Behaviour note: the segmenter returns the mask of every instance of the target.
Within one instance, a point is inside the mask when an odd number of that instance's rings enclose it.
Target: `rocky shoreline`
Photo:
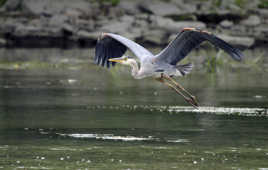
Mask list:
[[[182,0],[171,0],[167,2],[158,0],[151,1],[147,0],[138,0],[134,1],[130,0],[112,1],[78,0],[74,1],[68,0],[8,0],[0,9],[0,47],[59,47],[63,48],[74,47],[93,47],[97,39],[101,32],[109,32],[118,33],[139,42],[155,46],[164,46],[175,37],[177,33],[185,27],[195,27],[208,30],[216,34],[220,37],[236,46],[243,48],[267,47],[268,43],[268,8],[261,6],[261,0],[244,0],[245,4],[239,4],[234,0],[219,1],[211,0],[190,1]]]

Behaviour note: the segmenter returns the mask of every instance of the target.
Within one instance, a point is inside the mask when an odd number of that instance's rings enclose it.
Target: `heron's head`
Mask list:
[[[133,59],[128,57],[129,56],[124,56],[124,54],[122,57],[118,58],[110,58],[109,61],[114,62],[120,63],[124,65],[132,65],[135,61],[135,63],[137,62]]]

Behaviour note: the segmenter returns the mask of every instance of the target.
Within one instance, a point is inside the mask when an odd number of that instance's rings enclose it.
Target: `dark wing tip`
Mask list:
[[[242,61],[243,57],[243,53],[238,49],[234,48],[232,55],[231,55],[233,59],[237,60],[238,61]]]
[[[171,65],[175,65],[184,58],[195,48],[204,41],[208,41],[214,45],[222,49],[230,55],[233,59],[237,61],[241,61],[243,56],[242,52],[216,36],[212,33],[201,29],[188,27],[183,29],[169,45],[158,56],[159,60],[163,60],[166,62],[170,63]]]
[[[243,53],[238,49],[234,47],[228,43],[223,40],[219,38],[214,35],[213,36],[213,40],[211,42],[213,43],[214,41],[214,44],[220,48],[221,48],[230,55],[233,59],[237,61],[241,61],[243,57]]]
[[[243,53],[238,49],[234,47],[222,39],[221,39],[215,35],[211,33],[206,31],[200,30],[200,33],[201,31],[203,37],[210,42],[216,46],[222,49],[230,55],[233,59],[237,61],[241,61],[243,57]]]
[[[107,33],[102,33],[98,39],[95,50],[95,59],[94,57],[95,64],[105,67],[109,68],[111,66],[109,65],[115,66],[115,62],[110,62],[109,59],[112,58],[120,57],[126,52],[127,48],[123,44],[109,36],[109,34]]]

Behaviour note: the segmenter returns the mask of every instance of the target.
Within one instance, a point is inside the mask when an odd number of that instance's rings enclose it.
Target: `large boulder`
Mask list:
[[[267,19],[268,19],[268,9],[258,9],[258,12],[262,18]]]
[[[170,0],[170,3],[178,7],[181,15],[182,13],[184,17],[186,17],[185,15],[191,14],[195,12],[197,9],[197,8],[196,4],[192,3],[193,2],[188,1],[188,3],[185,3],[184,0]]]
[[[234,24],[233,22],[228,20],[223,20],[225,21],[220,22],[220,26],[223,28],[227,28],[227,29],[232,27]]]
[[[124,1],[120,1],[119,5],[118,3],[119,8],[123,9],[126,14],[131,14],[129,15],[137,14],[139,13],[138,4],[138,2],[136,1],[130,1],[122,0]]]
[[[261,24],[261,20],[259,16],[255,15],[251,15],[246,19],[241,21],[241,25],[242,24],[246,26],[250,26],[248,27],[252,26],[251,27],[260,25]]]
[[[78,38],[86,39],[93,40],[97,40],[100,35],[100,33],[98,32],[90,32],[83,30],[79,30],[77,33]]]
[[[227,35],[223,34],[220,34],[216,36],[231,44],[237,46],[245,47],[248,48],[253,46],[255,42],[255,39],[251,37],[242,37]],[[170,42],[174,40],[176,38],[177,34],[173,34],[169,36],[168,42]]]
[[[89,32],[85,30],[79,30],[76,35],[75,37],[78,41],[80,47],[81,46],[83,47],[95,45],[96,42],[100,34],[99,32]]]
[[[263,41],[268,42],[268,32],[267,25],[263,24],[264,25],[261,25],[257,27],[254,28],[254,37],[256,37],[256,39]]]
[[[142,30],[136,27],[131,27],[128,32],[123,33],[121,34],[129,39],[134,40],[138,39],[142,37],[142,34],[144,30]]]
[[[64,36],[70,36],[76,33],[77,33],[78,29],[76,26],[69,23],[66,23],[62,25],[61,28],[62,32],[66,35]]]
[[[147,31],[142,37],[143,41],[156,45],[163,45],[167,43],[166,32],[162,30],[150,30],[152,31]]]
[[[68,21],[68,17],[66,15],[62,15],[58,14],[60,15],[55,15],[51,17],[48,21],[48,24],[51,26],[55,27],[59,27],[63,25],[64,23]]]
[[[22,0],[7,0],[3,6],[4,7],[0,7],[5,11],[14,11],[18,9],[19,9],[19,8],[21,4]]]
[[[131,26],[130,24],[126,22],[112,21],[111,22],[102,26],[99,30],[100,31],[105,32],[120,33],[127,32]]]
[[[43,26],[41,22],[38,24],[34,24],[30,25],[19,23],[15,25],[14,31],[12,31],[12,36],[19,37],[35,37],[33,36],[40,37],[60,37],[62,36],[62,32],[61,28],[57,27],[53,27]]]
[[[11,35],[19,24],[20,26],[20,21],[19,23],[18,19],[14,18],[9,18],[11,19],[5,20],[1,19],[0,22],[1,22],[0,27],[0,32],[1,34],[5,34],[10,33]]]
[[[248,48],[254,45],[255,41],[255,39],[250,37],[240,37],[227,35],[221,34],[220,35],[216,35],[220,38],[233,45],[246,47]]]
[[[74,1],[68,0],[56,0],[58,1],[52,0],[23,0],[21,4],[22,11],[29,14],[34,15],[39,15],[43,14],[52,15],[56,14],[61,13],[67,9],[79,9],[79,11],[84,12],[86,12],[91,9],[91,6],[89,1],[83,0],[78,0]]]
[[[206,25],[204,23],[196,21],[174,21],[171,19],[157,16],[157,18],[156,16],[152,25],[154,27],[162,29],[166,31],[171,34],[173,33],[177,33],[183,29],[183,28],[188,27],[192,27],[202,29],[206,28]]]
[[[181,15],[180,9],[175,5],[173,4],[163,2],[159,2],[155,3],[154,1],[147,1],[139,4],[140,9],[145,12],[157,15],[158,16],[172,16]]]
[[[106,32],[118,33],[122,34],[129,31],[131,29],[134,22],[134,17],[130,16],[124,16],[122,17],[117,20],[113,20],[107,21],[104,23],[103,24],[99,29],[99,31]]]

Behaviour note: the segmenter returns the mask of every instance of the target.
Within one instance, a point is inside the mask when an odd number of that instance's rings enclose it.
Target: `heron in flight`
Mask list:
[[[192,50],[203,42],[208,41],[214,45],[222,49],[230,55],[234,60],[240,61],[242,57],[241,51],[233,47],[229,44],[216,36],[209,32],[193,28],[184,28],[168,46],[162,50],[159,54],[155,55],[140,45],[122,36],[111,33],[102,33],[97,42],[95,52],[95,63],[104,67],[114,66],[118,63],[130,66],[132,69],[131,75],[136,79],[141,79],[147,77],[153,77],[160,82],[168,86],[185,99],[188,103],[197,108],[198,104],[196,97],[191,94],[177,82],[172,78],[178,76],[184,76],[192,71],[193,65],[190,63],[182,65],[183,64],[177,64],[188,55]],[[124,54],[128,48],[139,60],[124,55]]]

